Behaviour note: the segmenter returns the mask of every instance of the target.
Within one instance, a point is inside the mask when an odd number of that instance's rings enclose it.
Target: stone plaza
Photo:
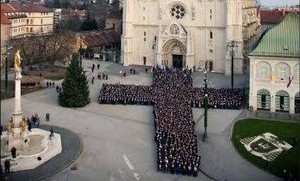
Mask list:
[[[87,180],[106,180],[111,181],[126,180],[130,181],[135,180],[214,180],[280,180],[280,179],[256,167],[238,154],[230,140],[230,136],[233,123],[243,114],[243,110],[227,110],[209,109],[208,114],[208,128],[206,141],[202,143],[203,125],[203,109],[199,109],[193,108],[193,117],[196,123],[195,128],[198,140],[198,149],[201,156],[201,163],[200,167],[201,171],[196,178],[179,175],[164,174],[156,171],[156,162],[155,143],[154,139],[152,106],[124,105],[105,105],[99,104],[97,100],[102,83],[115,83],[141,85],[152,85],[152,72],[145,73],[144,67],[136,67],[139,75],[127,74],[126,78],[119,74],[125,71],[129,72],[129,68],[107,62],[102,62],[90,60],[83,60],[84,71],[87,71],[88,80],[91,80],[93,76],[97,78],[98,73],[108,73],[108,80],[101,80],[95,79],[94,85],[90,83],[90,93],[91,103],[83,108],[79,108],[73,109],[60,107],[57,102],[57,98],[58,94],[54,88],[50,89],[46,89],[22,96],[22,103],[23,113],[28,117],[37,113],[41,116],[41,124],[45,124],[45,115],[48,111],[51,115],[51,120],[47,124],[60,127],[65,128],[74,132],[80,137],[83,147],[81,155],[66,168],[55,172],[49,169],[48,175],[54,174],[44,180],[70,180],[74,181]],[[230,77],[226,77],[221,74],[213,73],[208,73],[209,87],[230,87]],[[13,106],[13,99],[9,99],[1,101],[1,124],[6,126],[5,120],[9,120]],[[204,73],[200,71],[192,74],[194,87],[204,86]],[[248,84],[245,76],[235,76],[235,86],[240,87],[247,87]],[[91,72],[92,63],[96,64],[101,63],[100,69]],[[49,167],[56,167],[56,162],[54,161]],[[57,80],[56,84],[60,84],[62,82]],[[72,146],[68,149],[72,150]]]

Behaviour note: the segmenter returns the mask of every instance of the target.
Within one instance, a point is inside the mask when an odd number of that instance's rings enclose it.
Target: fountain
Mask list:
[[[14,58],[15,84],[15,108],[11,118],[7,126],[7,131],[4,131],[1,136],[1,165],[4,165],[4,160],[9,159],[11,163],[11,171],[18,171],[31,169],[35,168],[54,157],[62,151],[62,147],[60,134],[54,133],[53,137],[50,137],[50,132],[42,129],[34,128],[28,131],[27,119],[23,115],[21,108],[21,81],[22,77],[20,63],[21,65],[21,58],[18,50]],[[12,148],[16,148],[16,156],[17,157],[13,158],[11,152]]]

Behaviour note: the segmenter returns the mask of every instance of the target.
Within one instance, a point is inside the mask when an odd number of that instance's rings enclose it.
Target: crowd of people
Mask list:
[[[153,73],[153,86],[110,84],[103,84],[98,100],[101,104],[130,104],[153,105],[154,122],[155,130],[155,140],[157,144],[157,169],[160,171],[192,176],[196,176],[199,169],[201,157],[198,155],[196,135],[194,129],[195,123],[193,119],[191,107],[200,107],[204,106],[204,88],[193,88],[191,75],[191,71],[179,70],[175,71],[171,70],[164,70],[156,69]],[[208,93],[209,107],[223,109],[238,109],[241,107],[243,98],[243,89],[219,89],[209,88]]]

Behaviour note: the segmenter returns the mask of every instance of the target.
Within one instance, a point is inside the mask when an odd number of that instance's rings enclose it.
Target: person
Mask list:
[[[59,86],[57,84],[56,88],[56,91],[59,92]]]
[[[97,67],[98,70],[100,68],[100,64],[98,62]]]
[[[46,85],[48,89],[49,86],[49,82],[47,80]]]
[[[93,73],[95,66],[95,64],[92,64],[92,69],[91,67]]]
[[[5,174],[9,174],[10,172],[10,162],[7,158],[4,163],[5,170]]]
[[[46,121],[50,121],[50,113],[46,113]]]
[[[50,140],[53,136],[54,138],[54,131],[52,125],[50,128]]]
[[[93,85],[94,83],[94,77],[93,75],[91,82]]]
[[[13,159],[16,158],[16,148],[14,147],[12,147],[11,150],[12,157]]]

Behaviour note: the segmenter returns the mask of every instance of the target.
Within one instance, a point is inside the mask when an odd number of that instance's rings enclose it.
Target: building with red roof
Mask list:
[[[7,3],[1,4],[1,13],[2,13],[9,19],[11,27],[10,28],[10,37],[13,38],[28,36],[36,34],[47,34],[52,33],[53,29],[53,10],[50,9],[45,7],[40,4],[29,3],[13,2],[11,3]]]

